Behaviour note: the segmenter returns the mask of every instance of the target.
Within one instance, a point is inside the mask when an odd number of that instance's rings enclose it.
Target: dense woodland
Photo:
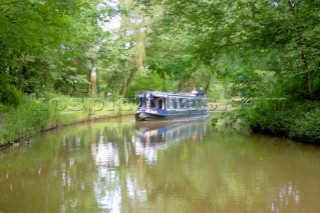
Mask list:
[[[240,117],[245,120],[253,130],[282,135],[308,142],[320,141],[320,127],[318,103],[320,96],[320,0],[307,1],[302,0],[151,0],[2,0],[0,4],[0,107],[3,123],[7,111],[18,107],[28,99],[36,99],[53,93],[75,97],[107,97],[132,98],[137,91],[145,90],[178,91],[190,91],[193,86],[204,87],[208,97],[217,100],[228,100],[238,98],[254,104],[242,104],[240,111],[232,112],[229,116],[236,120]]]

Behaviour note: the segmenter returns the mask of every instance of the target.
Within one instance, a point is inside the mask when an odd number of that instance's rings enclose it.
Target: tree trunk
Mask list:
[[[313,98],[312,81],[312,77],[310,69],[309,69],[307,60],[305,54],[303,50],[303,43],[302,36],[300,31],[298,31],[297,34],[296,42],[297,44],[297,49],[299,53],[302,65],[302,68],[303,70],[307,75],[308,92],[310,100],[314,99]],[[297,19],[298,10],[298,6],[294,0],[288,0],[288,3],[289,7],[291,10],[294,18]]]
[[[89,70],[88,77],[88,83],[89,81],[87,88],[87,95],[90,96],[91,90],[91,84],[90,86],[91,82],[91,72],[93,71]]]
[[[208,79],[208,80],[205,87],[204,92],[207,93],[210,87],[211,79],[212,78],[211,75]]]
[[[124,37],[129,37],[131,41],[130,48],[134,48],[134,53],[130,59],[128,59],[122,63],[124,70],[127,70],[127,76],[125,80],[124,84],[120,92],[121,99],[125,97],[128,89],[134,79],[137,72],[142,73],[144,69],[145,51],[146,35],[144,30],[141,30],[146,28],[145,24],[146,20],[145,21],[146,17],[142,16],[143,12],[140,8],[134,8],[134,0],[119,0],[120,5],[126,9],[131,10],[133,9],[133,16],[123,15],[121,17],[121,28],[123,33],[119,36]],[[139,22],[135,21],[139,19]]]
[[[162,84],[162,91],[166,92],[167,90],[167,85],[165,77]]]
[[[308,85],[308,91],[309,97],[312,101],[313,97],[312,82],[312,77],[311,72],[308,66],[307,59],[306,61],[305,55],[303,51],[300,51],[300,58],[302,62],[302,67],[304,71],[307,75]]]
[[[125,81],[125,82],[121,91],[121,98],[125,98],[127,91],[137,72],[139,70],[135,67],[133,68],[132,68],[130,73],[129,74],[129,75]]]
[[[97,83],[96,70],[94,66],[91,71],[90,69],[89,76],[89,82],[90,82],[88,86],[88,96],[91,97],[96,97],[97,95]]]

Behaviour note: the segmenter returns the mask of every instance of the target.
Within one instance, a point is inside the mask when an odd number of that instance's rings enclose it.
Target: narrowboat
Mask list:
[[[150,91],[138,95],[140,102],[135,114],[136,121],[162,120],[170,120],[174,119],[195,117],[204,116],[209,116],[209,111],[206,100],[205,95],[200,93],[192,94],[194,93],[171,93],[154,91]]]

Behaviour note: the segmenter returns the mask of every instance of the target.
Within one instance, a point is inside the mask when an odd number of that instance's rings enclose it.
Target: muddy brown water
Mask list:
[[[211,126],[210,120],[197,120],[178,122],[158,122],[136,123],[132,117],[126,119],[78,125],[58,129],[32,138],[30,144],[20,144],[0,151],[0,213],[22,213],[113,212],[234,212],[320,212],[320,147],[302,144],[280,138],[243,133],[224,128]]]

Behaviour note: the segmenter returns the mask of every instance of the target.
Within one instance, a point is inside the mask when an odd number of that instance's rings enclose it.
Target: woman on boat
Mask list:
[[[193,87],[193,90],[190,92],[193,94],[197,94],[197,92],[196,87]]]

